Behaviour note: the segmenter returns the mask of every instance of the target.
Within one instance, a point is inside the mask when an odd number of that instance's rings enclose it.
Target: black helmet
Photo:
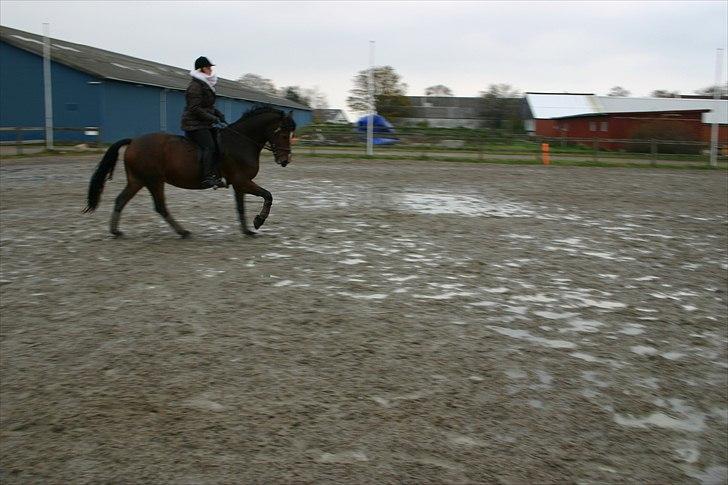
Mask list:
[[[194,66],[195,70],[197,70],[204,67],[208,67],[215,66],[205,57],[203,56],[196,59],[195,62]]]

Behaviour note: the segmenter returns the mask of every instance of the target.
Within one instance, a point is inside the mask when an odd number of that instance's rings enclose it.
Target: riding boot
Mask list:
[[[213,150],[202,148],[202,180],[201,184],[203,188],[217,188],[225,187],[225,184],[216,172],[213,159],[214,154]]]

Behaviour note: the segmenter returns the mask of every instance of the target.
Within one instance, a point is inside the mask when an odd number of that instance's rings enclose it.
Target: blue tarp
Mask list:
[[[393,134],[395,131],[393,125],[381,115],[375,114],[373,117],[373,134]],[[373,145],[385,145],[398,143],[399,139],[393,138],[373,137]],[[360,118],[357,122],[357,131],[366,135],[368,124],[369,115]]]
[[[394,133],[394,129],[393,125],[382,116],[377,114],[373,115],[373,129],[374,133]],[[369,115],[360,118],[357,122],[357,131],[366,133],[368,123]]]

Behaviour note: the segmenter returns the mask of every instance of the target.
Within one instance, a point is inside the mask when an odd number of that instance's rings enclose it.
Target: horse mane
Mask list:
[[[283,120],[282,128],[292,131],[296,130],[296,124],[294,120],[287,117],[285,112],[271,106],[265,105],[258,106],[254,106],[242,114],[238,121],[239,122],[243,122],[249,119],[262,114],[271,113],[279,115]]]
[[[263,105],[261,106],[255,106],[243,113],[239,119],[239,122],[261,114],[268,113],[275,113],[283,116],[284,112],[278,109],[274,108],[270,106]]]

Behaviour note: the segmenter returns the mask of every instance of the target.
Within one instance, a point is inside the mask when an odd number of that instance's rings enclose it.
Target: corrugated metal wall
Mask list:
[[[53,62],[52,66],[54,126],[80,128],[100,125],[102,142],[113,142],[119,139],[159,131],[181,134],[180,121],[185,103],[183,91],[109,80],[101,80],[61,64]],[[0,41],[0,126],[6,127],[25,126],[41,127],[45,125],[42,67],[42,58]],[[253,102],[222,97],[218,97],[217,108],[225,114],[229,122],[235,121],[247,110],[253,106]],[[76,133],[56,132],[55,139],[61,141],[68,140],[93,141],[97,137]],[[293,116],[299,127],[311,122],[312,112],[303,110],[293,110]],[[1,132],[0,141],[15,140],[15,133]],[[26,139],[43,139],[43,132],[26,134]]]

